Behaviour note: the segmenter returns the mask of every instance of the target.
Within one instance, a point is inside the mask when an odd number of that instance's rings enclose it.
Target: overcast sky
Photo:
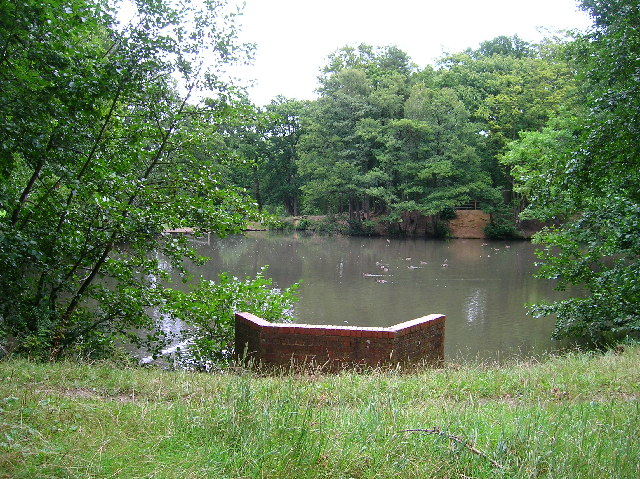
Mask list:
[[[256,86],[249,89],[251,99],[258,105],[265,105],[280,93],[289,98],[314,99],[319,69],[326,63],[327,56],[342,46],[364,43],[374,46],[396,45],[405,52],[422,68],[447,52],[452,53],[479,46],[480,42],[502,35],[511,36],[516,34],[526,41],[537,41],[545,35],[541,29],[586,29],[591,23],[588,16],[578,9],[576,0],[321,0],[247,0],[242,18],[242,40],[258,44],[253,66],[242,69],[239,74],[246,80],[255,80]]]

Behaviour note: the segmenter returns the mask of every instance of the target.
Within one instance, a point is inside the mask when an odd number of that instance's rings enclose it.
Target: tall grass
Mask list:
[[[388,372],[262,376],[246,371],[213,375],[118,367],[108,364],[85,365],[72,363],[40,364],[17,359],[0,363],[0,478],[372,478],[376,477],[507,478],[631,478],[640,477],[640,347],[630,346],[621,354],[571,354],[542,361],[501,366],[465,365],[408,374]]]

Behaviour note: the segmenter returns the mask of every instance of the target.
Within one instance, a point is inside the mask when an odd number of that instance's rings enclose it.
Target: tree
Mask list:
[[[432,218],[434,225],[434,231],[438,231],[438,216],[472,200],[495,200],[488,175],[480,167],[480,160],[476,152],[477,136],[474,125],[470,123],[466,109],[453,90],[445,88],[435,89],[418,84],[413,87],[405,105],[405,118],[391,123],[390,128],[391,133],[388,143],[388,154],[393,160],[393,175],[397,182],[397,201],[390,205],[393,212],[418,211]]]
[[[263,186],[262,171],[267,157],[265,137],[268,126],[269,118],[258,108],[250,103],[248,99],[243,98],[242,103],[236,106],[236,114],[226,119],[222,124],[214,126],[207,138],[210,143],[213,139],[213,148],[222,148],[226,153],[220,165],[221,171],[225,172],[224,176],[230,184],[240,187],[251,193],[253,198],[260,209],[263,207]]]
[[[437,80],[438,86],[452,88],[469,111],[470,118],[484,136],[483,142],[478,144],[478,151],[485,171],[489,172],[494,186],[510,191],[512,184],[511,178],[498,161],[507,144],[517,138],[520,131],[540,130],[552,116],[556,115],[561,104],[568,102],[574,94],[575,84],[573,71],[564,54],[564,41],[560,39],[546,41],[538,45],[528,44],[516,36],[510,38],[502,36],[482,43],[479,49],[448,56],[441,60]]]
[[[532,45],[518,37],[516,34],[512,37],[500,36],[490,40],[482,42],[477,50],[468,50],[468,53],[475,58],[488,57],[495,55],[511,56],[517,58],[523,58],[532,56],[534,52]]]
[[[356,48],[345,47],[331,55],[320,79],[320,97],[311,113],[311,120],[300,142],[299,170],[306,181],[301,188],[307,205],[326,211],[341,212],[348,210],[351,218],[355,219],[357,211],[363,211],[366,216],[371,209],[371,200],[380,200],[378,156],[384,144],[382,133],[385,124],[395,118],[400,118],[408,87],[408,79],[413,67],[405,53],[394,47],[374,48],[364,44]]]
[[[298,215],[300,210],[300,189],[302,182],[297,168],[298,152],[298,142],[304,131],[303,122],[310,107],[309,102],[293,100],[288,100],[282,97],[278,97],[265,107],[269,119],[266,130],[266,159],[262,174],[266,196],[265,202],[276,207],[283,206],[288,215]]]
[[[557,163],[552,167],[546,154],[531,158],[535,166],[525,168],[524,172],[536,170],[544,173],[545,181],[541,182],[529,175],[518,173],[518,178],[531,200],[530,214],[550,219],[561,215],[567,222],[547,229],[536,238],[543,246],[540,277],[558,279],[561,290],[573,285],[581,288],[568,299],[551,304],[537,304],[532,309],[536,316],[555,314],[557,318],[555,334],[582,337],[599,344],[617,340],[626,335],[636,335],[640,329],[640,206],[640,147],[637,140],[640,129],[640,85],[637,80],[640,63],[637,53],[640,47],[640,33],[636,27],[640,21],[640,8],[636,1],[622,0],[608,1],[584,0],[581,6],[593,16],[594,24],[592,32],[578,39],[573,46],[580,66],[579,76],[585,83],[587,112],[569,123],[570,127],[549,129],[535,144],[550,138],[566,138],[567,149],[554,146],[545,149]],[[526,136],[512,147],[512,156],[533,138]]]
[[[188,304],[188,297],[171,291],[169,272],[156,258],[162,253],[174,269],[188,278],[183,259],[199,261],[184,239],[160,234],[165,229],[190,226],[224,235],[238,230],[254,207],[238,190],[222,185],[215,153],[193,157],[204,133],[233,113],[233,89],[218,77],[219,66],[245,56],[246,48],[236,43],[235,15],[222,1],[174,9],[169,2],[138,0],[132,20],[121,26],[100,0],[0,1],[0,269],[0,335],[3,347],[28,352],[34,356],[55,358],[73,348],[100,350],[122,336],[140,340],[134,330],[147,330],[149,343],[161,338],[148,311],[180,310],[175,304]],[[207,90],[212,97],[197,101]]]
[[[263,109],[258,108],[245,99],[242,105],[242,113],[231,119],[223,125],[217,126],[208,137],[215,147],[226,150],[227,161],[219,164],[230,184],[244,188],[250,192],[261,211],[265,206],[275,211],[282,210],[289,214],[297,215],[299,210],[300,189],[301,184],[296,165],[298,141],[302,133],[302,118],[306,113],[309,103],[286,99],[280,96]]]
[[[579,140],[584,128],[575,112],[564,111],[557,117],[551,119],[546,127],[539,131],[521,131],[518,140],[510,143],[508,150],[500,159],[501,163],[508,166],[511,174],[516,180],[513,190],[524,200],[520,219],[532,219],[555,224],[567,222],[576,211],[575,203],[562,181],[557,180],[566,176],[566,169],[571,161],[574,153],[579,147]]]
[[[368,100],[371,87],[364,71],[360,69],[347,68],[336,73],[325,83],[323,96],[317,101],[316,118],[303,139],[299,168],[301,173],[309,179],[302,188],[308,204],[316,204],[326,210],[341,212],[347,209],[353,214],[361,197],[361,191],[357,183],[358,177],[366,172],[369,161],[368,153],[357,133],[357,126],[360,121],[369,117],[372,111]],[[332,198],[333,205],[326,202],[327,194]]]

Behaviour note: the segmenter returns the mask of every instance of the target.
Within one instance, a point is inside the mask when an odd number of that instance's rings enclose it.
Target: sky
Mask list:
[[[377,46],[395,45],[408,54],[414,63],[423,68],[443,55],[478,47],[481,42],[503,35],[512,36],[516,34],[525,41],[535,42],[543,38],[546,32],[568,29],[587,29],[591,23],[587,14],[579,10],[574,0],[322,0],[245,0],[244,15],[239,19],[242,26],[241,41],[257,43],[253,66],[238,68],[235,73],[245,82],[254,81],[255,85],[249,88],[250,99],[261,107],[280,94],[288,98],[303,99],[316,99],[317,75],[331,53],[346,45],[356,46],[361,43]]]

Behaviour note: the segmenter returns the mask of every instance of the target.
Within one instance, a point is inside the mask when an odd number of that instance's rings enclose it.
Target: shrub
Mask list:
[[[502,218],[494,219],[484,228],[484,232],[487,238],[494,239],[510,239],[520,237],[514,223],[509,221]]]
[[[283,290],[272,287],[272,280],[264,276],[266,265],[254,278],[246,277],[243,281],[226,273],[220,273],[218,282],[210,281],[203,281],[192,291],[188,293],[173,291],[172,298],[167,302],[177,309],[186,325],[180,333],[179,341],[188,346],[178,352],[178,360],[183,366],[193,369],[208,369],[215,365],[229,360],[233,354],[233,345],[235,313],[240,311],[252,313],[268,321],[281,322],[289,320],[292,306],[296,299],[297,283]],[[165,308],[164,314],[173,314],[172,308]]]
[[[376,230],[377,222],[370,220],[364,220],[354,219],[347,222],[347,234],[354,236],[368,236],[377,235]]]

